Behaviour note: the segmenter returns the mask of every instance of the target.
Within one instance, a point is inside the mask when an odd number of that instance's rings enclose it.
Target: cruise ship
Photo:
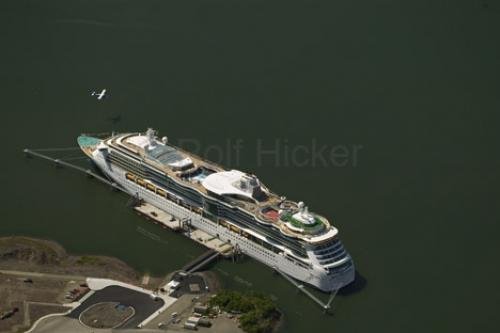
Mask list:
[[[294,202],[272,192],[255,175],[236,170],[228,170],[169,143],[166,137],[158,138],[155,130],[149,129],[144,133],[120,133],[104,138],[82,135],[78,137],[78,143],[84,153],[90,157],[101,171],[130,194],[179,219],[188,219],[191,225],[238,248],[243,253],[295,279],[326,292],[337,290],[352,282],[355,277],[354,264],[339,238],[338,231],[324,216],[311,212],[303,202]]]

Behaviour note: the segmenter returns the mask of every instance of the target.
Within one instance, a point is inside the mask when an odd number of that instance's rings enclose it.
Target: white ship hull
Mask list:
[[[297,280],[304,282],[326,292],[337,290],[353,281],[354,279],[355,270],[353,265],[347,269],[337,274],[327,274],[327,271],[320,266],[312,264],[308,265],[281,253],[276,253],[261,246],[255,243],[235,232],[231,231],[223,226],[213,222],[209,219],[174,202],[152,192],[126,179],[126,171],[105,161],[103,154],[96,149],[93,154],[93,160],[100,169],[115,182],[124,188],[130,195],[135,196],[179,219],[187,218],[191,220],[191,225],[211,235],[216,236],[223,241],[227,241],[234,245],[238,244],[241,251],[249,256],[270,267],[275,268]]]

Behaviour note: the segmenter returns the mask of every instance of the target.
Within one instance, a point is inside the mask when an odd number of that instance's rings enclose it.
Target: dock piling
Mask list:
[[[26,158],[32,158],[32,156],[33,155],[29,154],[29,151],[26,147],[23,151],[25,155]]]

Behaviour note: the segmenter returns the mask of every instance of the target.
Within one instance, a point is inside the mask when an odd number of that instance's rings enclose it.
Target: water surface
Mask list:
[[[355,260],[361,279],[356,288],[335,298],[333,315],[323,315],[319,308],[267,268],[249,259],[239,263],[222,262],[212,267],[229,287],[272,293],[287,318],[281,332],[468,332],[475,328],[485,332],[497,331],[500,295],[495,284],[499,279],[499,169],[498,138],[499,107],[500,5],[489,0],[425,1],[225,1],[139,1],[127,0],[47,1],[3,0],[0,5],[1,50],[0,55],[0,108],[2,116],[1,235],[21,234],[57,240],[71,252],[113,255],[144,271],[164,275],[204,251],[197,244],[148,224],[126,208],[127,197],[69,170],[56,169],[45,161],[25,159],[21,151],[23,147],[71,147],[82,132],[143,130],[153,125],[174,142],[193,138],[214,158],[218,148],[241,138],[243,145],[239,161],[228,159],[226,164],[257,174],[271,189],[292,199],[305,201],[311,209],[328,216],[341,231],[342,238]],[[291,147],[311,144],[313,138],[320,145],[362,145],[356,166],[293,165],[255,156],[258,143],[271,147],[277,138]],[[110,97],[100,102],[89,94],[92,90],[106,88]]]

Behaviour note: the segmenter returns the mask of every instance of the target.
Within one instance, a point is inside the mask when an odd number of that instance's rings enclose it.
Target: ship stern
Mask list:
[[[321,290],[325,292],[330,292],[334,290],[338,290],[354,282],[355,278],[355,267],[351,259],[350,261],[340,267],[336,269],[328,269],[323,271],[319,276],[317,283],[317,287]]]

